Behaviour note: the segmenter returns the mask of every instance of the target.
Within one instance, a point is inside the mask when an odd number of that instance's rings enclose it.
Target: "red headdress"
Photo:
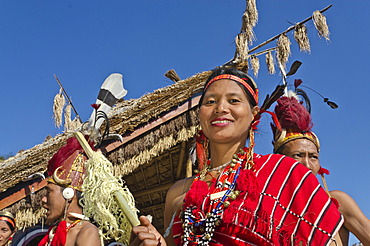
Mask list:
[[[83,179],[86,171],[84,165],[87,158],[81,146],[76,138],[72,137],[67,140],[67,144],[60,148],[58,152],[49,160],[48,164],[47,173],[49,177],[49,181],[58,185],[66,187],[70,187],[80,191],[82,190]]]
[[[311,119],[311,115],[301,103],[299,103],[297,99],[293,97],[288,97],[284,96],[277,100],[277,104],[275,108],[275,113],[280,124],[282,129],[281,131],[278,130],[275,124],[270,124],[273,131],[274,137],[273,145],[275,154],[279,148],[283,145],[293,140],[302,138],[307,139],[313,142],[319,151],[321,146],[317,137],[311,130],[313,125]]]

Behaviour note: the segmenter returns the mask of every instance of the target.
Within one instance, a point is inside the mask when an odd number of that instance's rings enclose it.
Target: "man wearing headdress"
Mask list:
[[[311,115],[301,103],[294,97],[282,97],[277,102],[275,109],[275,113],[281,126],[281,130],[274,124],[271,125],[274,136],[274,153],[286,155],[295,159],[310,169],[315,175],[320,174],[323,180],[323,183],[328,194],[339,206],[339,211],[344,215],[344,224],[339,233],[342,245],[348,245],[349,231],[353,233],[364,245],[370,245],[370,221],[363,213],[355,201],[346,193],[338,190],[334,190],[329,192],[324,178],[324,174],[329,174],[329,171],[321,167],[319,160],[320,143],[318,138],[311,130],[313,125],[311,119]]]
[[[64,146],[49,160],[47,172],[48,176],[48,184],[46,187],[47,194],[42,198],[42,205],[47,211],[47,223],[53,224],[52,225],[45,237],[40,241],[39,246],[52,245],[50,246],[73,245],[78,245],[101,246],[101,241],[98,228],[90,222],[83,214],[83,209],[80,203],[83,183],[86,172],[84,164],[87,158],[77,139],[73,137],[67,140],[67,144]]]

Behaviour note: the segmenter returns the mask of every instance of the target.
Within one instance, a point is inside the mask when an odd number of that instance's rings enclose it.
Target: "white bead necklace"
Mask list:
[[[226,167],[231,161],[228,162],[223,164],[217,167],[212,168],[208,170],[209,172],[216,171],[220,172],[220,170]]]

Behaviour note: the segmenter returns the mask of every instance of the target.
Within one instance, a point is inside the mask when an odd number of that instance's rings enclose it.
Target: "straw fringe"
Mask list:
[[[318,30],[319,36],[323,37],[328,41],[330,40],[329,35],[330,34],[328,26],[326,21],[326,17],[318,10],[313,12],[312,18],[316,28]]]
[[[59,93],[54,97],[53,110],[53,116],[54,122],[56,127],[60,128],[62,124],[62,120],[63,108],[65,104],[65,99],[63,94],[62,93],[62,89],[60,89]]]
[[[299,46],[300,50],[301,51],[310,53],[310,44],[309,39],[307,33],[307,29],[305,25],[303,24],[302,24],[295,26],[294,37]]]
[[[187,100],[195,93],[201,91],[206,80],[212,72],[210,71],[206,71],[190,77],[175,84],[157,90],[152,93],[144,95],[140,98],[130,102],[126,101],[112,109],[111,113],[109,115],[111,128],[110,131],[122,135],[127,131],[132,131],[139,125],[147,122],[151,119],[158,117],[161,113],[169,111],[172,108]],[[124,107],[123,103],[131,103],[130,107]]]
[[[254,56],[252,56],[250,60],[251,66],[255,77],[259,76],[258,75],[258,74],[260,67],[260,63],[258,57]]]
[[[186,141],[193,137],[198,131],[198,127],[193,126],[188,129],[186,127],[179,131],[177,137],[172,135],[162,138],[151,148],[143,151],[139,154],[128,160],[124,160],[119,154],[115,157],[118,157],[118,161],[119,165],[114,165],[114,172],[115,176],[122,176],[126,175],[134,170],[139,167],[139,166],[148,162],[154,157],[160,155],[163,151],[168,149],[174,146],[180,142]]]
[[[40,206],[40,202],[42,198],[46,193],[46,189],[43,189],[26,197],[6,209],[8,211],[15,215],[16,221],[16,225],[19,230],[41,223],[46,219],[46,210]]]
[[[289,57],[291,55],[291,51],[290,47],[291,43],[289,39],[285,33],[283,34],[281,34],[277,42],[277,58],[280,63],[285,67]]]
[[[128,131],[132,131],[141,124],[145,124],[150,120],[160,117],[163,112],[167,112],[189,99],[194,94],[201,91],[205,81],[212,72],[210,71],[205,71],[178,82],[145,95],[138,99],[126,100],[117,103],[111,111],[109,115],[110,121],[110,132],[123,135]],[[52,138],[49,138],[44,142],[33,147],[33,148],[18,152],[16,155],[0,163],[0,193],[22,181],[32,174],[38,172],[43,172],[46,170],[47,162],[58,149],[65,144],[66,139],[70,137],[72,133],[66,132],[64,134],[60,134]]]
[[[269,74],[275,74],[275,64],[274,59],[272,53],[272,51],[269,51],[266,55],[266,63]]]
[[[112,163],[100,152],[94,152],[90,158],[86,162],[86,175],[82,187],[84,191],[83,194],[84,213],[87,217],[92,218],[97,222],[100,230],[104,232],[102,236],[106,239],[113,239],[119,242],[123,242],[128,245],[132,227],[127,216],[127,212],[132,212],[135,216],[138,211],[135,206],[135,201],[133,196],[125,185],[121,177],[114,177],[112,173],[113,169]],[[130,211],[124,211],[122,212],[113,195],[118,192],[125,198]]]

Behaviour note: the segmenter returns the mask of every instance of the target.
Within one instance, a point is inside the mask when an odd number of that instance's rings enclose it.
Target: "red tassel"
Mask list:
[[[330,174],[329,170],[322,167],[321,166],[318,172],[318,174],[322,175],[323,174],[329,175]]]
[[[67,230],[67,226],[66,221],[61,221],[58,225],[56,229],[55,228],[55,233],[51,243],[49,243],[49,233],[53,228],[54,227],[49,228],[48,232],[47,233],[43,239],[39,242],[38,246],[43,246],[47,245],[54,246],[63,246],[66,244]]]
[[[260,120],[256,120],[252,122],[251,126],[252,130],[256,131],[258,128],[257,127],[260,122]]]
[[[208,186],[206,182],[199,180],[198,180],[194,182],[193,183],[189,191],[188,191],[184,200],[184,207],[195,206],[200,207],[203,200],[206,195],[207,195],[208,191]]]
[[[300,85],[302,84],[302,80],[300,79],[295,79],[294,82],[294,87],[296,88]]]
[[[263,110],[262,114],[263,113],[267,113],[270,114],[277,129],[278,129],[281,133],[282,129],[281,125],[275,113],[270,111]]]
[[[333,201],[332,202],[336,205],[337,209],[338,207],[339,209],[340,205],[337,199],[336,199],[332,197],[329,198]]]
[[[241,170],[238,179],[237,178],[236,190],[238,190],[242,193],[237,197],[239,198],[243,197],[246,191],[247,193],[248,191],[248,195],[247,199],[249,199],[253,201],[256,200],[258,192],[258,185],[256,177],[254,172],[250,170]]]
[[[198,163],[198,166],[199,170],[203,170],[207,160],[206,151],[206,146],[205,146],[207,139],[203,132],[201,131],[199,131],[195,138],[196,140],[196,151]]]
[[[67,226],[66,221],[61,221],[58,225],[55,231],[55,234],[53,240],[51,244],[51,246],[64,246],[66,242],[67,232]]]
[[[310,131],[313,125],[311,119],[311,115],[303,105],[298,102],[298,100],[293,97],[282,97],[277,100],[277,104],[275,108],[275,112],[277,117],[278,118],[282,128],[286,129],[290,129],[295,132],[305,132]]]

